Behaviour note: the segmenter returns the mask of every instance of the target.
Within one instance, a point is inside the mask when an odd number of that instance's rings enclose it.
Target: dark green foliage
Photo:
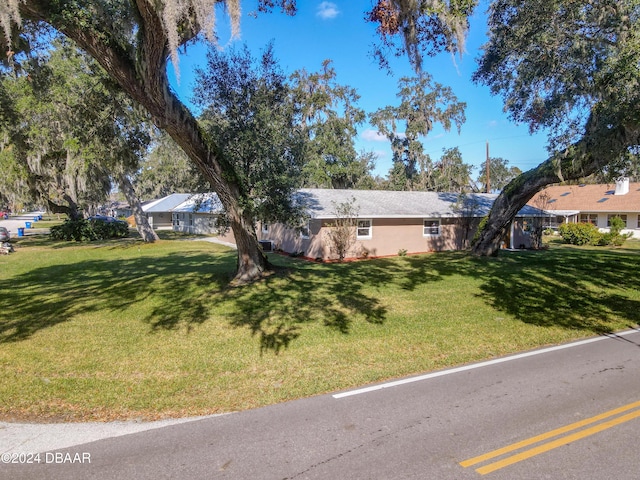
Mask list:
[[[315,188],[363,188],[372,183],[371,171],[374,167],[375,154],[371,152],[356,152],[354,140],[357,134],[356,127],[365,120],[365,112],[356,106],[360,98],[355,89],[337,83],[335,71],[330,60],[324,60],[321,71],[310,74],[303,69],[295,72],[291,77],[294,98],[297,106],[301,113],[301,126],[306,137],[305,158],[303,170],[303,186]]]
[[[297,126],[299,122],[286,77],[281,71],[273,54],[273,47],[269,45],[258,60],[253,58],[248,48],[230,49],[226,54],[214,48],[209,49],[206,68],[196,69],[197,85],[194,91],[194,100],[203,110],[200,121],[209,138],[218,145],[229,170],[234,172],[234,177],[240,180],[239,201],[245,217],[255,225],[256,220],[271,222],[294,222],[302,216],[301,208],[293,201],[293,192],[300,186],[303,161],[304,136]]]
[[[55,240],[68,241],[78,241],[76,242],[86,241],[103,240],[115,238],[122,238],[127,236],[129,231],[127,223],[121,222],[109,222],[80,219],[74,220],[67,220],[61,225],[52,227],[50,233],[50,237]]]

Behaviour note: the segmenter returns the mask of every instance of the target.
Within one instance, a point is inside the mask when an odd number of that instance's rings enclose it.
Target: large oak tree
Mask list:
[[[489,18],[490,36],[474,79],[489,86],[493,93],[503,95],[506,110],[514,120],[528,123],[532,132],[545,127],[550,133],[550,158],[535,168],[519,176],[506,186],[494,204],[474,251],[477,255],[492,255],[498,252],[500,242],[515,214],[540,190],[548,184],[585,177],[628,158],[628,154],[640,145],[640,49],[638,20],[640,5],[639,0],[598,0],[580,1],[558,0],[493,0]]]
[[[261,277],[268,268],[268,263],[257,242],[251,216],[243,207],[251,194],[220,146],[207,136],[196,119],[170,88],[166,68],[169,58],[177,65],[179,47],[193,41],[203,32],[212,42],[216,37],[214,29],[216,6],[223,5],[237,29],[240,16],[240,0],[12,0],[0,3],[0,26],[4,31],[4,47],[17,38],[13,30],[24,20],[47,23],[72,39],[89,54],[95,58],[129,96],[148,110],[157,126],[168,133],[185,152],[218,194],[226,210],[238,249],[236,283],[249,282]],[[456,46],[466,30],[466,3],[474,4],[472,0],[458,1],[429,0],[415,1],[378,0],[370,14],[370,20],[380,25],[379,31],[385,41],[385,31],[405,32],[406,46],[417,32],[416,25],[426,27],[429,37],[419,37],[439,47]],[[295,13],[295,0],[257,0],[258,10],[269,10],[277,6],[287,13]],[[412,50],[411,58],[418,62],[419,56]],[[11,57],[12,48],[1,48]]]
[[[166,66],[170,57],[177,64],[177,48],[195,39],[200,32],[206,32],[212,41],[215,35],[212,29],[216,4],[224,3],[235,25],[239,22],[239,1],[195,0],[191,1],[173,0],[158,2],[147,0],[103,0],[99,1],[79,0],[75,1],[53,0],[1,2],[0,21],[8,37],[15,39],[7,29],[8,20],[19,21],[45,22],[75,41],[79,46],[97,60],[105,70],[131,98],[147,109],[157,126],[168,133],[185,152],[217,193],[224,206],[238,247],[237,283],[248,282],[260,277],[268,268],[268,263],[253,232],[253,217],[242,207],[249,194],[240,176],[219,146],[209,139],[191,112],[178,98],[169,85]],[[288,10],[293,6],[287,0],[279,0],[278,4]],[[261,0],[260,7],[273,7],[273,1]]]
[[[581,178],[605,169],[614,171],[616,163],[628,161],[629,154],[637,152],[640,141],[639,103],[640,45],[638,34],[639,0],[492,0],[489,11],[489,41],[485,47],[474,80],[489,86],[493,93],[504,96],[505,109],[516,121],[529,123],[532,131],[545,128],[550,132],[549,160],[515,178],[502,192],[494,204],[487,222],[473,250],[477,255],[492,255],[497,253],[502,239],[515,215],[536,193],[550,183]],[[470,14],[478,2],[474,0],[379,0],[370,13],[370,20],[377,23],[383,42],[377,49],[383,62],[387,52],[406,53],[417,70],[421,67],[423,54],[431,54],[445,47],[452,51],[461,51]],[[435,9],[443,12],[434,18],[428,14]]]

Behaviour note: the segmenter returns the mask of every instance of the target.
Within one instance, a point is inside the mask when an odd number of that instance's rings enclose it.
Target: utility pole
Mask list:
[[[489,147],[489,143],[490,142],[486,141],[486,193],[490,193],[491,192],[490,185],[490,166]]]

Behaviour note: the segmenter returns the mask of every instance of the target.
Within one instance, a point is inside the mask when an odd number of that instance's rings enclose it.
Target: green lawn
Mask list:
[[[555,245],[543,252],[502,253],[498,258],[475,259],[459,252],[381,259],[343,264],[319,264],[272,255],[277,273],[257,284],[239,288],[228,287],[235,263],[235,252],[218,245],[175,238],[147,246],[134,239],[87,245],[52,243],[43,238],[31,237],[16,241],[16,253],[0,257],[0,419],[66,421],[167,417],[210,414],[245,409],[464,363],[636,326],[640,310],[640,243],[628,242],[623,249],[583,248]]]

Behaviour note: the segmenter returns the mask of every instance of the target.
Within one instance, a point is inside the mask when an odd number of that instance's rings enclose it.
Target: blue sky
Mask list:
[[[287,75],[302,67],[311,72],[318,71],[324,59],[332,59],[338,83],[356,88],[360,96],[359,106],[368,113],[389,105],[398,105],[397,84],[400,77],[414,75],[406,57],[391,59],[392,76],[380,69],[370,53],[376,37],[374,25],[364,21],[364,13],[371,8],[371,0],[336,0],[332,2],[316,0],[298,0],[298,14],[293,17],[278,13],[260,14],[256,18],[248,14],[253,2],[244,1],[240,39],[230,40],[226,19],[219,9],[218,30],[221,48],[226,48],[233,43],[246,43],[257,57],[268,42],[273,41],[275,54]],[[433,58],[425,57],[423,69],[431,74],[435,81],[452,88],[458,99],[467,103],[466,120],[459,135],[455,129],[448,133],[438,126],[423,140],[425,152],[435,160],[439,159],[444,148],[459,147],[465,162],[474,165],[473,178],[477,177],[486,155],[486,142],[489,142],[490,156],[504,158],[525,172],[547,159],[546,134],[529,135],[527,124],[516,125],[502,112],[502,98],[491,96],[487,87],[476,85],[471,81],[480,47],[486,40],[485,1],[481,3],[472,19],[465,55],[453,58],[448,52]],[[193,71],[196,66],[204,64],[206,46],[193,44],[180,57],[180,82],[172,81],[174,88],[183,101],[189,104],[194,78]],[[385,176],[391,165],[391,152],[387,141],[379,137],[369,124],[360,126],[356,146],[358,150],[375,151],[378,155],[375,173]]]

